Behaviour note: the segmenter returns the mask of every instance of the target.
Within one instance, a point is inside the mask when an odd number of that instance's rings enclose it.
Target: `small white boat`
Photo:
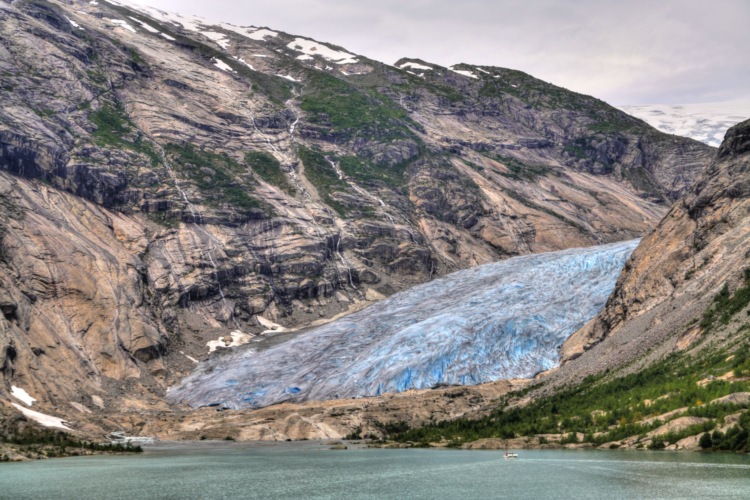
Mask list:
[[[505,452],[503,458],[506,460],[513,460],[518,459],[518,455],[517,453],[513,453]]]

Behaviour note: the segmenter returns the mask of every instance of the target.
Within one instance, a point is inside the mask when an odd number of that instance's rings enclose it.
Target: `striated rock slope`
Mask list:
[[[0,186],[0,218],[1,394],[7,395],[13,385],[29,390],[43,408],[83,418],[102,407],[141,406],[158,401],[167,387],[208,355],[207,342],[238,345],[267,328],[299,327],[359,309],[369,302],[449,272],[517,255],[632,239],[650,230],[713,154],[713,149],[691,140],[667,136],[593,98],[579,95],[511,70],[460,65],[450,69],[408,59],[389,66],[323,43],[263,28],[208,24],[203,20],[110,2],[24,0],[0,3]]]

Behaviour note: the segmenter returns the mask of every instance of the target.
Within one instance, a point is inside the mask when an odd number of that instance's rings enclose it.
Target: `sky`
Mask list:
[[[750,0],[388,0],[366,1],[314,0],[128,0],[168,11],[202,16],[207,19],[241,25],[262,26],[339,45],[352,52],[391,64],[402,57],[420,58],[444,66],[460,63],[497,66],[521,70],[545,81],[600,98],[614,105],[641,104],[680,104],[750,100]]]

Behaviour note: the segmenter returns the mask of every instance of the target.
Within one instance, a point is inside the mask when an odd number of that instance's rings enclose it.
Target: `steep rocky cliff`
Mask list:
[[[208,354],[207,342],[239,344],[265,329],[303,326],[361,308],[364,304],[449,272],[515,255],[631,239],[647,233],[708,162],[715,150],[691,140],[665,135],[591,97],[576,94],[512,70],[461,65],[449,69],[407,58],[392,67],[310,39],[262,28],[207,24],[204,20],[107,2],[22,0],[0,3],[0,194],[0,326],[1,394],[15,385],[33,393],[46,408],[69,412],[72,402],[91,412],[99,405],[140,407],[152,401]]]
[[[736,347],[744,344],[746,340],[742,332],[747,329],[747,315],[743,303],[737,302],[736,310],[723,311],[721,322],[715,316],[720,304],[747,285],[750,267],[750,119],[737,125],[728,131],[714,161],[698,179],[696,183],[672,208],[652,234],[645,238],[628,263],[603,311],[563,346],[563,356],[571,361],[561,370],[564,377],[579,377],[609,368],[617,368],[637,360],[636,366],[643,366],[669,353],[694,347],[708,348],[734,342]]]

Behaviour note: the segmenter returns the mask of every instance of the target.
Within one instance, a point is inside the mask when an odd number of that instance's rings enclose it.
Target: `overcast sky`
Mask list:
[[[461,62],[519,69],[539,78],[576,91],[596,96],[616,105],[665,103],[670,104],[742,100],[750,99],[750,0],[383,0],[361,1],[319,0],[129,0],[169,11],[197,15],[238,25],[263,26],[340,45],[353,52],[391,64],[401,57],[416,57],[446,66]]]

